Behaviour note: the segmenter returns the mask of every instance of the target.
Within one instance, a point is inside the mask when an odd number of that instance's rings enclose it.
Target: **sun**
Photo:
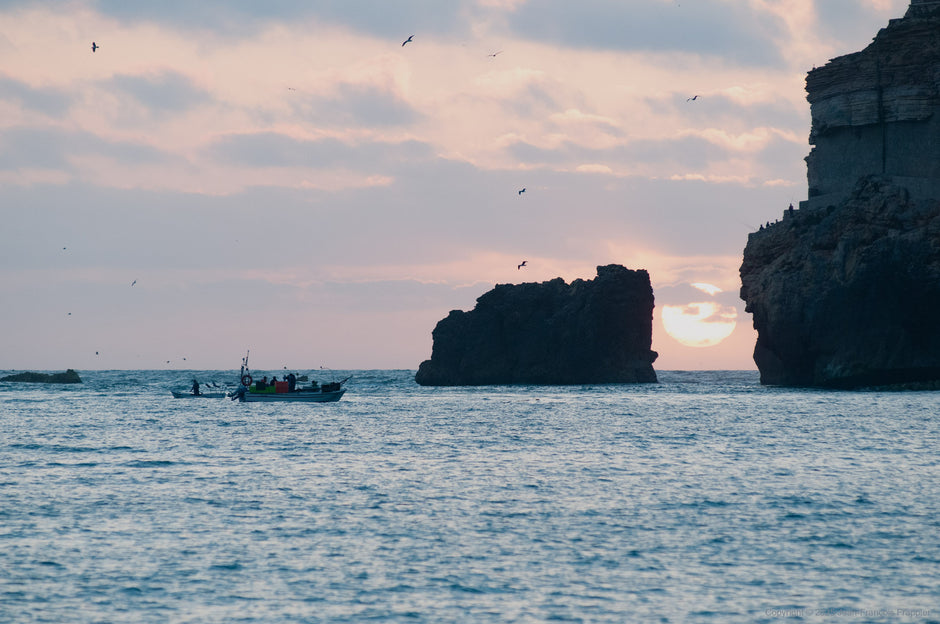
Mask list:
[[[732,334],[736,326],[737,312],[735,308],[712,301],[694,302],[683,305],[664,305],[662,309],[662,321],[666,333],[681,344],[692,347],[711,347],[720,343]],[[710,295],[718,294],[722,290],[709,284],[695,283],[694,287]]]

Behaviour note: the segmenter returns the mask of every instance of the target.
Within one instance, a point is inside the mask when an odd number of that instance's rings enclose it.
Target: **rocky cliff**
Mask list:
[[[754,357],[764,384],[851,387],[940,380],[940,326],[936,310],[940,310],[940,204],[912,201],[906,189],[880,176],[861,178],[848,199],[827,209],[793,211],[771,227],[750,235],[741,269],[742,285],[741,295],[753,317],[758,336]]]
[[[940,308],[940,2],[914,1],[903,19],[891,21],[865,50],[835,59],[808,74],[807,89],[812,115],[808,164],[809,199],[796,210],[785,211],[783,219],[749,236],[741,269],[741,296],[758,332],[754,356],[764,384],[845,387],[940,382],[940,325],[935,312]]]
[[[812,125],[809,140],[813,147],[807,159],[809,207],[832,205],[848,196],[860,176],[876,174],[902,178],[901,184],[917,197],[932,198],[940,195],[940,160],[938,154],[940,133],[940,1],[914,1],[903,19],[892,20],[865,50],[836,58],[809,73],[806,80],[807,98],[811,106]]]
[[[415,378],[418,384],[437,386],[507,384],[560,384],[653,382],[657,380],[652,365],[658,354],[650,350],[654,299],[648,273],[644,270],[630,270],[618,265],[599,266],[594,280],[575,280],[570,285],[560,278],[545,282],[497,286],[477,299],[476,307],[470,312],[454,310],[434,328],[431,359],[421,363]]]
[[[72,369],[68,369],[65,373],[54,373],[50,374],[46,373],[25,372],[7,376],[0,378],[0,382],[50,383],[66,384],[77,383],[83,383],[77,372]]]

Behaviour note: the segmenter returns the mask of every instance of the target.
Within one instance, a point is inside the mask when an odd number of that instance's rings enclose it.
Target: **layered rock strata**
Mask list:
[[[431,359],[421,363],[415,378],[418,384],[434,386],[510,384],[565,384],[657,382],[652,364],[658,355],[650,349],[654,298],[648,273],[644,270],[630,270],[618,265],[598,266],[594,280],[575,280],[569,285],[561,277],[547,282],[497,286],[477,299],[476,307],[470,312],[454,310],[434,328]]]
[[[827,64],[808,73],[806,84],[812,119],[809,141],[813,147],[807,158],[808,201],[803,207],[811,208],[835,204],[847,197],[861,176],[876,174],[897,177],[915,198],[934,198],[940,196],[940,83],[940,1],[912,2],[904,18],[891,21],[865,50],[833,59]]]
[[[749,236],[741,269],[741,296],[759,334],[753,355],[764,384],[843,387],[925,384],[940,382],[940,330],[936,312],[940,307],[940,1],[915,1],[903,19],[891,21],[865,50],[838,58],[808,74],[807,89],[812,115],[811,152],[807,159],[808,201],[784,213],[783,219]]]

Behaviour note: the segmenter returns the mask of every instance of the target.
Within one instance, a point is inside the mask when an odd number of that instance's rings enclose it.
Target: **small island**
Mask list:
[[[431,360],[422,361],[415,377],[417,384],[430,386],[521,384],[651,383],[658,381],[652,365],[658,354],[651,350],[653,293],[648,273],[644,270],[631,270],[619,265],[598,266],[594,280],[575,280],[569,285],[561,278],[539,283],[501,284],[478,298],[475,308],[469,312],[454,310],[434,328]]]
[[[63,373],[46,373],[26,372],[10,375],[0,378],[0,382],[44,383],[65,384],[83,383],[76,370],[68,369]]]

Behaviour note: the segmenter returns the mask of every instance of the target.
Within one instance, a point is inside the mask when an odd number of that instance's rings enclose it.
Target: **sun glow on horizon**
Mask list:
[[[662,321],[666,333],[681,344],[692,347],[709,347],[717,345],[730,336],[736,327],[737,314],[736,309],[713,302],[695,302],[684,305],[664,305],[662,311]]]

